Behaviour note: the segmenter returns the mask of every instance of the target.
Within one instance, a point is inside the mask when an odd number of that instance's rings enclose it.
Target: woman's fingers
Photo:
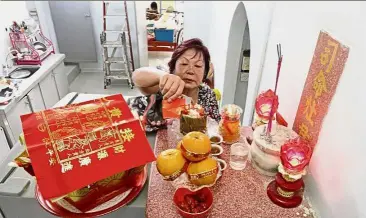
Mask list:
[[[171,101],[178,97],[182,94],[184,87],[184,81],[182,81],[180,77],[175,75],[169,74],[171,75],[166,75],[161,78],[159,86],[164,97],[164,99],[168,99],[168,101]]]
[[[165,85],[165,84],[167,81],[169,77],[168,75],[165,75],[160,78],[159,87],[161,91],[164,87]]]
[[[164,95],[164,99],[170,99],[177,91],[180,85],[180,82],[178,81],[174,81],[173,83],[166,94]]]
[[[174,80],[170,79],[168,79],[165,84],[161,91],[162,91],[162,94],[165,95],[166,95],[166,92],[167,94],[173,85],[174,83]]]
[[[183,82],[185,81],[181,81],[178,83],[178,87],[174,94],[169,98],[168,97],[168,102],[170,102],[174,100],[180,96],[181,96],[181,95],[183,92],[185,83]]]

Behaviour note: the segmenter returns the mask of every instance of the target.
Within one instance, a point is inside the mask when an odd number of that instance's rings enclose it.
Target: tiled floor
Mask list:
[[[137,88],[131,89],[128,85],[126,81],[112,81],[112,84],[105,89],[104,88],[104,83],[103,74],[100,72],[83,72],[78,75],[78,77],[71,83],[70,87],[70,91],[75,92],[93,94],[117,94],[122,93],[123,95],[134,96],[141,94]]]
[[[140,95],[138,88],[131,89],[128,85],[126,81],[112,81],[112,84],[105,89],[104,90],[103,74],[100,72],[84,72],[79,74],[77,78],[71,83],[70,88],[70,92],[76,92],[94,94],[117,94],[121,93],[127,96],[133,96]],[[170,59],[172,52],[149,52],[149,66],[156,66],[162,64],[167,64]]]

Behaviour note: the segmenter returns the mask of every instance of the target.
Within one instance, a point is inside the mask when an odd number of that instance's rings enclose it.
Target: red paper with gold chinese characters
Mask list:
[[[122,95],[114,95],[103,98],[44,111],[21,116],[26,144],[40,190],[45,199],[59,197],[115,174],[154,161],[155,157],[139,121],[132,114]]]
[[[180,116],[181,111],[184,107],[186,104],[186,103],[185,99],[181,98],[178,98],[169,104],[167,100],[163,100],[162,105],[162,109],[163,117],[164,119],[173,118],[179,118]]]
[[[331,101],[333,97],[344,68],[349,52],[349,48],[343,45],[325,32],[321,31],[318,40],[311,65],[304,87],[301,99],[299,104],[297,114],[293,126],[293,130],[297,132],[301,137],[309,142],[313,149],[315,145],[316,145],[323,120],[328,110]]]

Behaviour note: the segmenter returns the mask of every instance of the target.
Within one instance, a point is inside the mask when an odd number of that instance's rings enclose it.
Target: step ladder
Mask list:
[[[134,86],[132,79],[132,71],[134,71],[134,66],[130,32],[127,9],[127,3],[128,2],[124,1],[123,14],[108,14],[108,9],[110,6],[110,4],[121,4],[121,1],[103,1],[103,31],[100,35],[100,42],[103,50],[102,54],[103,58],[104,86],[104,90],[110,85],[112,80],[127,80],[127,81],[132,90]],[[122,23],[122,28],[118,30],[109,29],[107,23],[108,19],[112,19]],[[116,64],[123,65],[121,69],[110,68],[112,64]],[[118,34],[115,40],[111,40],[106,36],[114,35]],[[117,51],[121,51],[120,57],[116,57]]]

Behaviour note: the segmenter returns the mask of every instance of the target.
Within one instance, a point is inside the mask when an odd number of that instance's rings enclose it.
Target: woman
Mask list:
[[[176,48],[168,65],[169,67],[169,73],[158,69],[148,67],[137,69],[132,76],[133,81],[143,94],[148,95],[155,94],[161,91],[163,98],[170,102],[182,95],[185,95],[192,98],[193,103],[201,104],[205,110],[206,115],[219,122],[220,118],[218,109],[218,105],[215,94],[203,81],[207,78],[210,67],[210,55],[207,48],[205,47],[200,39],[191,39],[186,41],[185,41]],[[132,107],[136,108],[137,107],[140,111],[145,109],[148,103],[148,97],[144,99],[133,103]],[[152,125],[161,125],[161,123],[157,123],[151,122]]]

